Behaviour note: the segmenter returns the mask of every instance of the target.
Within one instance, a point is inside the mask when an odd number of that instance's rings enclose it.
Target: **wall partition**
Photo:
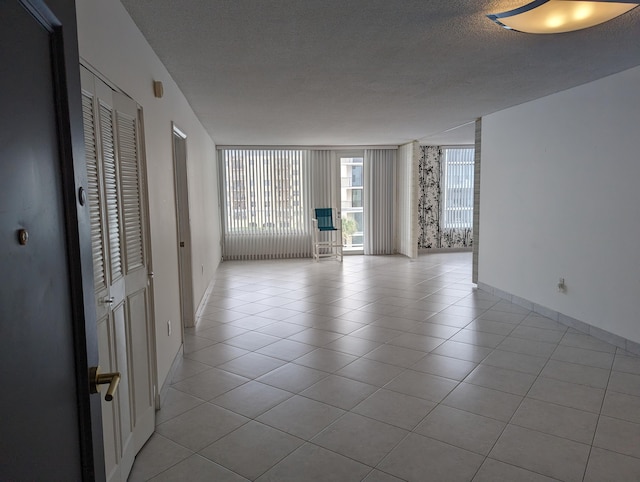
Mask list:
[[[620,345],[618,336],[640,344],[640,242],[640,191],[637,186],[640,175],[639,151],[640,97],[636,92],[640,81],[640,66],[612,76],[486,116],[482,120],[481,223],[479,261],[479,283],[512,294],[514,299],[524,299],[549,312],[553,317]],[[558,290],[559,277],[565,280],[565,290]]]

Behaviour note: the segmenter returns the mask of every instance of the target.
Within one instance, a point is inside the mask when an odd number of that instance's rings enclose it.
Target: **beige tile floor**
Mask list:
[[[129,480],[176,481],[424,481],[640,481],[640,358],[474,288],[470,280],[471,257],[469,253],[424,254],[414,263],[403,257],[345,257],[343,264],[332,261],[289,260],[222,263],[196,328],[185,330],[185,355],[173,378],[165,404],[157,414],[157,430],[137,457]]]

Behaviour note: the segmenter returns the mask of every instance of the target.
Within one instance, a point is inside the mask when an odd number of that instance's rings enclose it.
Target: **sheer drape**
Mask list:
[[[394,224],[396,173],[396,149],[367,149],[364,153],[364,210],[365,214],[364,225],[364,251],[365,255],[388,254],[394,254],[395,228]]]
[[[397,157],[397,183],[402,188],[398,190],[396,208],[397,240],[396,247],[398,253],[403,254],[411,258],[417,258],[418,252],[418,235],[417,231],[418,219],[418,174],[419,146],[417,142],[412,142],[399,147]]]
[[[308,151],[296,150],[263,150],[236,149],[218,151],[223,185],[224,222],[223,259],[259,259],[311,257],[311,234],[309,226],[309,215],[311,207],[311,190]]]

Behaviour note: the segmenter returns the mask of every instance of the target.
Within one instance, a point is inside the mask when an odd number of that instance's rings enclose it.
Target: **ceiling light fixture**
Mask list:
[[[609,1],[547,0],[536,0],[528,4],[513,10],[501,13],[486,15],[493,21],[507,29],[528,33],[544,34],[563,33],[591,27],[605,22],[625,13],[639,5],[638,1],[632,2],[623,0]]]

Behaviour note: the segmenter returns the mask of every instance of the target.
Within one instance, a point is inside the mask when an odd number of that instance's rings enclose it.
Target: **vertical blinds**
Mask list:
[[[310,256],[310,232],[308,226],[309,213],[312,208],[309,201],[310,193],[310,182],[308,172],[308,151],[298,150],[268,150],[231,149],[220,151],[223,171],[224,187],[225,220],[224,259],[259,259]]]
[[[226,173],[226,194],[227,200],[226,220],[228,232],[259,232],[267,230],[273,230],[281,232],[301,232],[305,230],[302,196],[301,174],[302,168],[302,151],[264,150],[223,150]]]
[[[474,148],[443,148],[442,153],[442,216],[442,228],[472,228],[473,222],[474,163]]]
[[[364,253],[373,255],[382,254],[393,254],[394,250],[395,232],[394,220],[395,208],[395,187],[396,149],[366,149],[364,155],[364,210],[365,214],[364,225]]]

